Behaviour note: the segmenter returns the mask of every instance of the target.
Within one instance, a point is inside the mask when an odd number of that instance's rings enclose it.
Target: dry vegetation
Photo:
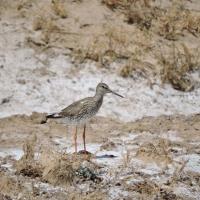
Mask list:
[[[39,151],[35,148],[37,139],[34,134],[34,138],[28,140],[24,143],[23,148],[24,154],[20,160],[15,163],[16,170],[16,174],[22,174],[23,176],[27,176],[33,178],[39,178],[43,181],[55,185],[53,186],[60,185],[64,185],[68,186],[76,182],[76,177],[82,178],[82,180],[89,180],[93,181],[97,183],[102,180],[97,176],[95,170],[94,172],[94,167],[90,161],[90,156],[82,154],[79,155],[60,153],[53,150],[41,149]],[[34,156],[37,154],[39,156]],[[84,162],[84,166],[82,165]]]
[[[192,33],[195,37],[199,37],[200,15],[189,10],[185,8],[183,3],[177,1],[173,1],[172,5],[166,9],[153,5],[153,1],[134,1],[102,1],[110,8],[115,9],[119,9],[126,17],[126,21],[130,24],[134,24],[138,26],[143,32],[148,32],[148,34],[153,34],[157,33],[162,37],[168,40],[181,40],[180,36],[184,37],[185,31]],[[187,75],[192,71],[199,70],[199,64],[200,66],[198,51],[199,51],[199,47],[191,51],[186,44],[182,44],[182,52],[178,46],[175,50],[174,43],[168,50],[165,55],[174,54],[170,58],[166,58],[162,55],[157,57],[160,68],[159,70],[161,71],[160,76],[162,82],[165,83],[167,82],[172,84],[175,89],[183,91],[190,91],[195,88],[191,79]],[[156,70],[156,66],[152,67],[149,63],[143,63],[140,55],[136,53],[136,54],[128,56],[128,59],[126,64],[121,70],[120,74],[124,77],[132,76],[133,73],[140,71],[140,74],[147,78],[148,76],[147,71],[154,71],[154,75],[159,74]],[[162,49],[160,48],[161,51],[169,45],[166,40],[162,45]],[[153,50],[154,54],[156,52]],[[144,51],[142,54],[144,55]]]
[[[36,162],[35,161],[34,157],[35,149],[34,149],[36,141],[36,137],[34,134],[34,136],[31,140],[27,140],[27,141],[28,142],[24,143],[23,148],[24,154],[20,160],[16,163],[16,169],[17,169],[16,173],[25,175],[33,178],[40,177],[42,176],[42,167]]]
[[[157,162],[159,166],[160,165],[163,164],[164,161],[165,168],[168,164],[172,163],[172,156],[170,154],[168,141],[163,139],[158,139],[158,141],[156,141],[153,143],[145,143],[142,145],[140,147],[137,151],[136,156],[139,157],[145,157],[146,160],[153,160]]]
[[[65,138],[66,130],[53,124],[45,124],[45,114],[34,113],[31,117],[17,116],[0,120],[0,136],[3,135],[5,139],[1,143],[2,147],[23,147],[24,154],[18,161],[10,156],[0,159],[0,199],[6,200],[15,199],[55,199],[62,200],[67,198],[71,200],[81,199],[86,200],[117,199],[115,195],[119,191],[118,199],[144,199],[166,200],[171,199],[188,199],[188,195],[184,196],[176,191],[179,186],[199,194],[200,174],[186,169],[188,161],[177,161],[175,157],[190,154],[200,155],[199,144],[200,115],[187,116],[161,116],[157,118],[147,117],[135,122],[125,123],[117,121],[110,121],[105,125],[107,119],[98,119],[98,124],[103,123],[100,129],[90,128],[87,138],[92,143],[101,143],[100,151],[116,151],[126,146],[120,161],[114,162],[113,166],[97,163],[97,158],[84,155],[78,155],[62,153],[59,144],[55,144],[55,140],[61,137]],[[110,73],[118,73],[121,77],[134,79],[141,77],[148,79],[150,84],[159,81],[163,84],[170,83],[174,89],[188,92],[194,89],[197,85],[190,74],[200,70],[199,49],[200,23],[200,13],[186,7],[187,0],[181,1],[176,0],[168,1],[169,5],[160,5],[157,1],[151,0],[71,0],[67,1],[59,0],[37,1],[39,0],[8,1],[2,0],[0,4],[0,14],[4,13],[4,9],[15,14],[14,18],[27,27],[23,29],[26,33],[24,45],[33,48],[37,54],[44,53],[48,56],[54,53],[54,49],[62,49],[61,54],[72,57],[72,61],[76,64],[92,61]],[[137,165],[136,160],[141,160],[145,166],[153,163],[160,167],[161,171],[156,174],[149,174],[141,170],[142,165]],[[181,139],[180,141],[173,141],[168,138],[162,138],[161,134],[170,132],[175,131]],[[135,138],[124,142],[120,137],[137,133]],[[48,62],[42,61],[44,68],[48,69]],[[9,102],[9,99],[3,99],[2,103]],[[5,167],[5,164],[11,164],[11,167]],[[118,67],[112,68],[113,62]],[[92,17],[87,13],[94,13]],[[113,133],[113,126],[117,133]],[[24,142],[24,137],[29,139]],[[104,139],[109,137],[109,141]]]
[[[27,0],[21,1],[18,5],[18,10],[23,16],[32,20],[32,27],[34,32],[40,32],[37,37],[27,36],[27,44],[41,52],[47,52],[54,48],[60,48],[64,51],[70,50],[69,54],[73,57],[74,62],[79,64],[91,60],[96,62],[98,66],[107,68],[109,70],[111,64],[115,63],[119,64],[115,71],[125,78],[130,77],[140,77],[149,78],[151,76],[154,82],[160,79],[162,83],[171,83],[175,89],[183,91],[190,91],[195,88],[190,77],[189,80],[187,76],[191,71],[191,67],[186,67],[191,60],[195,65],[192,70],[199,70],[199,61],[194,53],[198,48],[200,29],[200,17],[199,12],[194,11],[186,6],[190,1],[184,1],[174,0],[167,3],[162,3],[152,0],[145,0],[141,1],[135,0],[106,0],[89,2],[85,1],[73,1],[67,2],[60,0],[53,0],[46,3],[40,3],[36,1],[31,2]],[[178,43],[184,43],[183,53],[185,56],[184,61],[180,52],[180,47],[175,52],[172,43],[173,40],[175,46],[180,46]],[[97,8],[97,15],[92,19],[88,14]],[[191,46],[190,41],[185,38],[189,37],[193,37],[194,45]],[[168,58],[169,55],[173,55],[175,60],[169,63]],[[159,51],[165,51],[165,56],[156,56]],[[183,66],[177,66],[180,59]],[[195,59],[195,64],[192,60]]]
[[[13,135],[18,138],[18,143],[23,144],[24,155],[17,161],[10,156],[3,158],[0,157],[0,173],[1,177],[0,186],[0,197],[7,199],[23,198],[26,199],[55,199],[59,200],[67,198],[71,200],[81,199],[88,200],[97,199],[101,200],[112,199],[132,198],[139,199],[157,199],[161,200],[174,199],[180,199],[184,200],[188,199],[187,193],[178,193],[176,189],[181,187],[193,194],[198,194],[200,179],[199,173],[188,169],[188,165],[189,159],[182,160],[177,160],[178,157],[184,155],[197,155],[200,151],[199,146],[193,142],[199,142],[199,125],[200,115],[184,116],[162,116],[157,118],[147,117],[135,122],[126,123],[118,122],[118,132],[113,135],[113,126],[116,126],[117,121],[111,121],[100,129],[91,130],[95,135],[94,142],[104,134],[111,134],[107,140],[103,139],[99,140],[101,145],[100,151],[117,151],[124,145],[125,149],[120,159],[117,157],[109,158],[114,164],[110,165],[104,161],[104,158],[79,154],[62,153],[63,148],[60,149],[58,144],[53,143],[54,139],[60,137],[64,131],[54,124],[53,128],[51,123],[41,124],[43,115],[38,113],[26,118],[25,120],[24,116],[11,117],[0,121],[1,130],[0,135],[6,133],[9,138],[0,145],[15,145],[8,135]],[[22,138],[11,128],[17,125],[22,134],[29,138],[24,143]],[[121,140],[122,136],[132,135],[132,133],[137,135],[133,139]],[[177,140],[171,140],[170,135],[167,138],[168,132],[176,133]],[[48,133],[44,134],[44,126],[49,128]],[[107,119],[99,118],[98,122],[100,123]],[[6,168],[3,164],[11,164],[11,167]],[[91,140],[89,131],[87,135],[87,140]],[[155,165],[158,171],[152,169]],[[11,126],[2,126],[7,123]],[[146,169],[147,166],[151,167]]]
[[[161,53],[160,57],[160,61],[163,66],[163,68],[161,72],[161,79],[163,83],[170,82],[175,89],[183,91],[190,91],[194,89],[194,83],[189,75],[190,72],[200,69],[199,53],[199,49],[198,48],[193,50],[191,54],[191,51],[183,44],[182,43],[181,47],[176,47],[173,43],[172,49],[172,53],[173,54],[168,57],[166,57]]]
[[[184,9],[184,5],[179,3],[179,4],[175,1],[169,9],[164,12],[157,23],[159,27],[158,32],[160,35],[169,40],[178,40],[179,36],[184,36],[184,31],[187,31],[192,34],[196,37],[199,37],[200,17],[198,13],[193,13],[189,10],[185,8]]]
[[[67,11],[65,7],[64,3],[63,3],[59,0],[52,0],[52,9],[54,10],[55,14],[62,18],[66,18],[67,16]]]

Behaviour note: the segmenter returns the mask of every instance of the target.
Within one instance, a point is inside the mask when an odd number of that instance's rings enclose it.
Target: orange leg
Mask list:
[[[86,151],[86,143],[85,138],[86,128],[86,124],[84,124],[83,136],[84,148],[85,153]]]
[[[76,154],[77,152],[77,127],[76,125],[75,131],[74,138],[75,152]]]

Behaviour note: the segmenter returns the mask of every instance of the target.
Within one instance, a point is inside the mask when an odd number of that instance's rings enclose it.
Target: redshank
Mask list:
[[[105,94],[110,93],[114,94],[122,98],[123,98],[123,96],[111,90],[107,84],[100,82],[97,86],[95,95],[92,97],[88,97],[75,102],[71,104],[67,107],[60,111],[60,112],[47,115],[47,118],[57,119],[61,122],[67,124],[71,124],[75,125],[74,143],[75,147],[75,151],[77,154],[77,125],[82,124],[84,125],[83,134],[84,152],[87,152],[86,147],[85,135],[86,133],[86,122],[94,116],[99,110],[103,102],[103,98]]]

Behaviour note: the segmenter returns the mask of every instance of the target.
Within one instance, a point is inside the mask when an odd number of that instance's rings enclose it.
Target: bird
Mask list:
[[[107,84],[100,82],[96,87],[96,91],[94,96],[85,98],[75,102],[71,104],[65,108],[60,111],[60,112],[49,114],[45,117],[48,119],[57,119],[61,122],[65,124],[68,124],[75,125],[74,143],[75,149],[75,153],[77,153],[77,133],[78,125],[83,124],[83,136],[82,134],[83,140],[84,149],[85,150],[81,151],[87,153],[86,144],[86,125],[87,121],[97,114],[102,105],[104,96],[108,93],[111,93],[122,98],[124,98],[123,96],[111,90]]]

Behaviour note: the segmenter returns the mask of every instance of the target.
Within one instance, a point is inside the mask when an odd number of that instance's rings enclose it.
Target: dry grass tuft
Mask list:
[[[126,149],[126,151],[122,156],[123,164],[125,168],[128,167],[131,162],[132,156],[131,158],[130,152],[131,154],[130,150]]]
[[[98,35],[91,40],[87,42],[88,43],[84,45],[74,49],[73,51],[73,55],[74,59],[79,61],[81,63],[88,59],[98,62],[100,61],[100,58],[103,52],[105,47],[103,41],[101,44],[101,39]]]
[[[177,167],[172,176],[170,182],[169,180],[168,186],[170,184],[171,185],[175,184],[180,180],[182,175],[183,175],[183,171],[185,167],[188,162],[188,160],[184,160],[186,161],[183,161],[179,167]]]
[[[175,193],[169,190],[171,189],[165,190],[167,189],[160,188],[159,192],[156,194],[155,200],[161,200],[159,199],[166,200],[173,200],[171,199],[176,200],[180,200],[182,199],[175,194],[173,194]]]
[[[74,180],[79,179],[77,180],[87,181],[100,182],[101,180],[96,174],[95,170],[96,166],[89,161],[90,158],[86,155],[82,155],[68,154],[61,153],[51,150],[44,149],[38,154],[38,158],[36,158],[35,146],[36,140],[36,136],[31,139],[26,141],[23,147],[24,153],[23,157],[18,161],[17,161],[15,165],[17,170],[16,174],[20,174],[34,178],[39,177],[43,181],[47,182],[54,185],[67,185],[72,184]]]
[[[125,78],[128,77],[133,77],[133,73],[135,72],[138,73],[142,73],[142,70],[144,73],[145,66],[143,69],[142,64],[143,63],[139,60],[141,59],[139,59],[134,56],[129,59],[128,60],[126,65],[122,67],[122,69],[120,71],[120,75]]]
[[[144,1],[138,0],[129,0],[125,1],[121,0],[122,1],[114,0],[103,0],[102,2],[106,5],[111,9],[117,9],[125,15],[127,23],[130,24],[136,24],[142,29],[149,29],[151,28],[152,20],[157,18],[160,14],[160,10],[152,5],[152,2],[153,4],[154,0],[142,0]]]
[[[125,14],[127,20],[126,20],[128,24],[136,24],[138,25],[140,29],[147,29],[147,30],[151,28],[152,26],[152,21],[157,19],[160,15],[161,13],[161,9],[158,9],[158,8],[151,5],[150,0],[149,2],[145,1],[137,1],[131,5],[128,10]]]
[[[191,54],[191,52],[186,45],[182,44],[182,47],[175,47],[175,45],[173,45],[173,49],[171,54],[168,58],[162,54],[160,55],[159,60],[159,61],[163,67],[161,71],[161,77],[162,83],[171,83],[174,88],[178,90],[185,91],[190,91],[194,89],[194,82],[193,84],[191,77],[187,74],[190,72],[196,70],[200,68],[199,54],[199,50],[195,49]]]
[[[62,18],[67,18],[68,14],[66,9],[64,3],[61,2],[61,0],[52,0],[52,8],[56,15],[61,17]]]
[[[23,9],[27,9],[31,7],[32,5],[32,1],[28,0],[23,0],[19,1],[19,2],[17,6],[17,10],[19,10],[19,11]]]
[[[46,44],[50,43],[51,39],[51,36],[53,32],[55,32],[59,31],[59,29],[54,23],[52,20],[48,20],[44,29],[43,30],[43,36],[42,41]]]
[[[189,10],[188,12],[187,10],[186,17],[185,16],[186,20],[184,24],[184,29],[185,29],[191,33],[195,36],[197,37],[197,36],[200,32],[200,15],[196,15],[192,14]]]
[[[33,30],[37,31],[39,30],[43,31],[42,32],[41,42],[34,42],[34,44],[42,45],[43,43],[43,45],[48,44],[51,42],[51,36],[55,33],[59,32],[60,31],[59,27],[55,24],[54,20],[50,17],[38,16],[40,17],[36,17],[33,22],[32,27],[33,25]],[[33,42],[33,39],[29,39],[28,42]]]
[[[181,37],[184,33],[182,32],[185,30],[191,33],[196,36],[200,33],[200,15],[197,13],[191,13],[191,11],[184,8],[183,4],[175,1],[167,10],[163,12],[157,23],[159,27],[158,29],[158,33],[165,38],[169,40],[177,40],[180,35]]]
[[[21,191],[23,186],[14,178],[10,176],[6,173],[2,172],[0,172],[1,181],[0,182],[0,192],[1,190],[0,195],[1,193],[7,196],[8,195],[10,195],[10,192],[14,193],[14,195],[16,195]]]
[[[130,191],[133,191],[139,193],[141,199],[145,199],[164,200],[169,200],[173,199],[176,200],[180,200],[180,198],[175,195],[172,190],[172,188],[168,188],[164,186],[164,187],[161,185],[159,185],[153,181],[146,178],[142,181],[139,181],[130,186],[131,185],[127,186],[126,184],[126,188]]]
[[[46,28],[46,19],[44,17],[38,16],[40,17],[36,17],[33,22],[33,23],[32,27],[33,25],[33,30],[36,31],[41,30]]]
[[[24,143],[23,148],[24,154],[20,160],[16,162],[15,166],[17,170],[16,173],[19,174],[23,174],[25,176],[33,177],[33,178],[37,177],[41,177],[42,175],[42,169],[40,165],[36,162],[34,157],[35,149],[35,144],[37,139],[35,135],[34,136],[34,137],[29,140],[28,140]]]
[[[200,183],[200,174],[198,173],[191,172],[187,172],[183,171],[183,169],[179,170],[175,171],[177,172],[178,171],[178,174],[176,173],[174,173],[174,175],[172,179],[172,183],[171,181],[172,185],[174,183],[178,183],[180,182],[186,184],[188,186],[194,186],[198,185],[199,187]],[[185,163],[187,163],[187,161],[185,161],[181,167],[184,166],[185,168]],[[177,174],[178,176],[176,177]]]
[[[43,152],[40,159],[40,162],[44,168],[43,173],[42,179],[54,185],[67,185],[72,184],[74,180],[83,181],[92,181],[97,183],[101,181],[101,180],[96,174],[95,169],[98,167],[88,160],[88,156],[86,155],[65,154],[57,153],[52,151],[50,157],[49,155],[49,151],[47,152]]]
[[[93,60],[100,63],[102,67],[103,66],[107,66],[118,59],[127,59],[130,55],[131,54],[127,52],[127,49],[130,49],[130,44],[131,44],[130,40],[127,36],[128,34],[123,32],[123,27],[120,27],[106,26],[104,31],[103,34],[94,35],[90,40],[78,48],[74,49],[73,53],[75,60],[80,60],[78,61],[83,62],[87,59]]]
[[[112,9],[116,9],[116,8],[125,10],[129,8],[131,6],[137,4],[137,3],[142,5],[146,7],[150,7],[151,4],[153,0],[102,0],[102,3],[106,5],[107,6]]]
[[[150,65],[146,63],[141,63],[140,61],[143,54],[150,50],[151,43],[148,36],[140,31],[141,30],[136,31],[131,29],[124,32],[123,27],[117,27],[112,25],[110,26],[105,26],[104,31],[103,29],[103,34],[99,34],[95,35],[88,41],[81,45],[77,48],[74,48],[73,52],[74,60],[78,61],[78,62],[82,63],[88,59],[98,62],[98,66],[109,68],[110,64],[114,62],[118,62],[120,60],[127,63],[126,65],[131,67],[130,71],[133,72],[132,65],[135,70],[139,66],[135,66],[136,61],[140,62],[139,68],[145,66],[144,68],[145,73]],[[126,77],[130,75],[130,73],[126,73],[126,69],[120,73],[122,76]],[[138,36],[136,41],[134,38],[129,37],[130,34]]]
[[[71,160],[67,155],[63,154],[56,153],[51,152],[51,158],[49,157],[50,158],[46,157],[49,155],[45,155],[46,153],[41,156],[42,160],[41,158],[44,168],[43,175],[43,180],[48,182],[54,185],[67,185],[72,183],[75,176],[75,172],[73,168],[72,158]]]
[[[113,10],[114,9],[118,7],[120,5],[121,1],[115,0],[102,0],[102,3],[106,5],[108,7]]]
[[[138,150],[137,149],[136,157],[138,157],[144,159],[144,160],[159,163],[157,164],[162,165],[165,167],[173,161],[172,156],[170,152],[169,146],[169,142],[166,140],[162,139],[158,139],[155,143],[146,143],[142,144]]]
[[[153,194],[159,193],[158,192],[159,188],[158,187],[155,183],[148,181],[144,181],[133,185],[133,190],[141,194],[151,196]]]
[[[154,4],[155,0],[125,0],[127,1],[119,0],[103,0],[102,3],[103,3],[113,10],[116,9],[123,13],[125,16],[128,24],[137,24],[140,29],[145,29],[155,31],[161,36],[169,40],[177,40],[179,36],[183,35],[183,31],[185,30],[191,33],[196,36],[200,33],[200,15],[197,13],[192,13],[189,9],[184,8],[184,4],[180,1],[173,1],[170,7],[163,9]]]
[[[140,56],[140,53],[136,51],[127,61],[125,65],[120,69],[119,75],[125,78],[130,77],[134,79],[136,79],[139,77],[141,77],[147,79],[149,82],[151,87],[152,82],[150,79],[150,77],[152,77],[156,76],[156,73],[155,66],[148,62],[146,62],[142,61],[142,56]]]
[[[183,7],[179,7],[175,4],[170,8],[165,11],[162,15],[157,24],[159,26],[158,31],[159,35],[163,36],[165,39],[172,40],[177,40],[179,35],[182,35],[182,23],[180,23],[180,19],[181,21],[184,15],[184,12],[182,8]]]

